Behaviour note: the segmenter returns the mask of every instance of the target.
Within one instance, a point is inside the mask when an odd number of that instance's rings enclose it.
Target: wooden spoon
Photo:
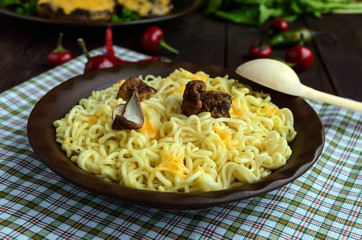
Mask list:
[[[280,92],[295,96],[303,97],[322,101],[331,104],[362,112],[362,103],[315,90],[302,84],[294,70],[284,63],[273,59],[255,59],[247,62],[237,67],[236,72],[243,77],[259,84]]]

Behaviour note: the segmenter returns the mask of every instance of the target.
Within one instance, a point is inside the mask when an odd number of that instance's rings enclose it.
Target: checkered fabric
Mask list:
[[[320,116],[326,131],[326,142],[322,155],[314,166],[303,175],[291,183],[263,195],[221,206],[198,210],[166,211],[139,206],[91,193],[67,182],[47,168],[36,156],[29,144],[26,131],[27,119],[36,102],[48,91],[62,82],[82,72],[86,57],[82,56],[53,69],[0,94],[0,239],[339,239],[362,239],[362,191],[361,152],[362,148],[361,127],[362,113],[353,111],[314,101],[308,101]],[[127,60],[143,59],[147,56],[118,47],[115,49],[118,55]],[[101,53],[105,49],[97,49],[91,53]]]

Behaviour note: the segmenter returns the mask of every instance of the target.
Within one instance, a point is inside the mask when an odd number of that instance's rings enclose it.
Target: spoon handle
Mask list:
[[[302,85],[300,96],[303,97],[322,101],[331,104],[343,107],[361,112],[362,112],[362,103],[357,101],[351,100],[322,92],[306,86]]]

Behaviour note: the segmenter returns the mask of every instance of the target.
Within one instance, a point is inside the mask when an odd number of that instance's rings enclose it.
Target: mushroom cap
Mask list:
[[[112,129],[115,130],[122,130],[126,129],[129,130],[134,129],[138,129],[142,127],[144,122],[144,117],[140,103],[140,99],[137,92],[133,90],[132,96],[126,104],[122,104],[118,105],[113,109],[112,116]]]
[[[134,91],[137,91],[138,94],[140,99],[142,98],[150,95],[157,92],[158,91],[154,88],[149,86],[143,81],[137,77],[131,77],[125,81],[121,86],[117,94],[116,99],[122,98],[123,100],[128,101],[130,100]]]
[[[222,117],[226,117],[230,118],[230,114],[229,111],[231,107],[232,102],[231,95],[221,91],[205,91],[202,95],[202,102],[203,104],[201,110],[200,108],[200,112],[210,112],[212,117],[217,118]]]
[[[181,106],[183,113],[187,116],[195,115],[201,112],[210,112],[212,117],[216,118],[223,117],[231,117],[229,112],[231,105],[232,101],[230,95],[221,91],[206,91],[207,84],[200,80],[194,80],[187,83],[184,92],[182,106]]]
[[[202,107],[201,94],[205,91],[207,86],[206,83],[200,80],[192,80],[194,81],[189,81],[186,85],[183,96],[182,106],[182,110],[185,115],[188,116],[194,115],[198,113]]]

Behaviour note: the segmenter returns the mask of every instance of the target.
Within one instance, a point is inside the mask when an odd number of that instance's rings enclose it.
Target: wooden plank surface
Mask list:
[[[249,46],[253,43],[258,43],[262,37],[265,28],[268,28],[268,23],[266,23],[264,27],[261,29],[249,27],[244,27],[239,25],[233,24],[229,24],[228,29],[228,50],[228,63],[229,67],[237,67],[242,63],[251,60],[249,56]],[[322,64],[322,60],[316,53],[314,62],[310,68],[306,71],[300,72],[297,73],[302,83],[306,85],[315,89],[329,93],[334,94],[336,93],[328,80],[328,76]],[[283,59],[286,51],[288,47],[284,48],[272,48],[272,57]],[[290,24],[290,30],[298,27],[304,26],[303,21],[299,20]],[[313,44],[306,45],[311,49],[314,54],[318,51]]]
[[[316,38],[309,46],[315,55],[315,60],[311,68],[298,74],[304,84],[316,89],[361,101],[362,97],[361,69],[362,61],[362,15],[331,15],[318,19],[312,18],[302,19],[290,24],[292,28],[299,26],[307,26],[314,30],[324,30],[335,34],[338,38],[337,44],[332,44],[327,38]],[[104,28],[73,28],[25,22],[4,16],[0,16],[0,67],[0,92],[10,88],[39,74],[52,68],[46,62],[47,55],[55,46],[58,32],[64,32],[64,46],[73,51],[75,57],[80,55],[81,51],[76,42],[77,38],[81,37],[85,39],[88,49],[104,46]],[[243,26],[218,20],[207,18],[198,11],[178,19],[157,24],[165,31],[165,40],[181,52],[177,56],[164,50],[159,49],[156,55],[161,55],[176,61],[184,61],[209,64],[234,68],[248,60],[248,48],[251,43],[258,41],[261,35],[261,29]],[[146,25],[114,28],[114,44],[134,50],[139,51],[139,38]],[[273,56],[282,58],[286,49],[274,49]]]
[[[322,60],[323,65],[326,69],[326,73],[332,84],[336,90],[337,95],[344,97],[349,97],[362,102],[362,15],[325,15],[322,20],[312,18],[308,18],[308,25],[312,28],[318,31],[324,31],[332,34],[336,36],[337,40],[336,44],[332,44],[329,39],[321,37],[315,38],[314,42],[318,49],[318,53]]]

